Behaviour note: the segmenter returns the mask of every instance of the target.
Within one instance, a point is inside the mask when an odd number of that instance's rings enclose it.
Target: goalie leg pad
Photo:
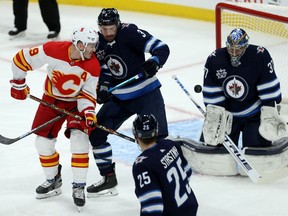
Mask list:
[[[231,113],[225,110],[225,108],[219,106],[208,104],[206,110],[206,114],[204,123],[203,128],[203,135],[205,143],[211,145],[216,146],[216,145],[224,142],[225,133],[226,131],[229,135],[231,133],[232,123],[232,121],[233,117]]]

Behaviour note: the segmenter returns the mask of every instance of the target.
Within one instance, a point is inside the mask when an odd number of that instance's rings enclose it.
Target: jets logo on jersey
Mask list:
[[[228,98],[232,98],[238,101],[243,101],[246,97],[248,93],[249,88],[247,83],[242,77],[233,75],[235,76],[230,76],[225,79],[223,83],[223,87],[224,93]]]
[[[127,74],[127,67],[123,60],[119,57],[115,55],[109,55],[104,59],[106,63],[106,64],[110,70],[114,77],[114,78],[119,79],[125,78]]]
[[[218,79],[221,79],[226,78],[227,74],[227,73],[226,69],[218,69],[220,70],[216,70],[216,75]]]
[[[140,156],[136,158],[135,163],[135,164],[142,163],[144,159],[148,158],[144,156]]]

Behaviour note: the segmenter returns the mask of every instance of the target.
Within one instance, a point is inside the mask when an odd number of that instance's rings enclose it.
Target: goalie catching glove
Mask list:
[[[231,132],[233,118],[232,113],[225,110],[225,108],[218,106],[209,104],[206,108],[206,114],[204,123],[203,128],[203,134],[204,140],[206,144],[215,146],[224,142],[225,134],[225,133],[230,134]]]
[[[288,130],[287,126],[288,118],[288,105],[281,104],[277,104],[273,107],[267,106],[262,106],[261,109],[261,114],[260,119],[261,119],[259,128],[259,132],[261,136],[267,140],[272,141],[272,142],[281,138],[286,137],[288,136]]]
[[[18,100],[24,100],[26,99],[28,94],[30,93],[30,89],[27,85],[25,81],[25,79],[21,79],[23,80],[10,80],[11,85],[12,85],[10,93],[11,93],[11,97],[12,97]]]
[[[84,113],[86,124],[86,125],[88,128],[91,127],[92,127],[92,128],[96,126],[97,122],[97,119],[94,107],[89,107],[87,108],[83,111]]]

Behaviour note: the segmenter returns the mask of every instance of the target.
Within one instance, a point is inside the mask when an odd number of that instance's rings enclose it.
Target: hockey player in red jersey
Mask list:
[[[41,199],[61,194],[61,187],[62,183],[61,174],[61,165],[59,162],[59,155],[55,148],[56,140],[59,132],[65,120],[67,120],[67,128],[64,134],[70,139],[72,156],[71,162],[73,177],[73,198],[76,206],[81,207],[85,205],[85,199],[84,188],[86,184],[86,179],[89,159],[88,155],[89,151],[89,145],[88,132],[94,127],[97,122],[95,111],[96,101],[96,87],[100,72],[100,65],[94,53],[96,44],[98,43],[98,34],[93,28],[80,27],[73,30],[72,37],[72,42],[68,41],[58,42],[52,41],[39,46],[22,49],[14,56],[12,65],[13,75],[13,79],[9,82],[12,84],[11,91],[11,96],[16,99],[23,100],[27,98],[30,90],[25,81],[26,75],[31,71],[41,67],[47,64],[47,75],[44,86],[44,92],[42,100],[65,110],[76,110],[75,114],[79,115],[86,120],[80,121],[68,116],[57,121],[36,132],[36,136],[35,145],[47,180],[36,189],[36,198]],[[44,105],[40,104],[35,115],[32,128],[39,126],[62,113]]]

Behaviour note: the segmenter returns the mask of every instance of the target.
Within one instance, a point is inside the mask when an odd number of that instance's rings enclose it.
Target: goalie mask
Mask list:
[[[158,123],[156,119],[153,114],[149,114],[151,115],[138,115],[135,120],[134,120],[132,129],[134,136],[135,136],[141,139],[146,139],[155,138],[158,134]]]
[[[236,29],[235,29],[228,35],[226,43],[227,50],[230,56],[231,65],[234,67],[236,67],[240,65],[241,64],[240,59],[243,55],[245,53],[246,49],[249,45],[249,37],[245,31],[242,29],[238,28]]]

